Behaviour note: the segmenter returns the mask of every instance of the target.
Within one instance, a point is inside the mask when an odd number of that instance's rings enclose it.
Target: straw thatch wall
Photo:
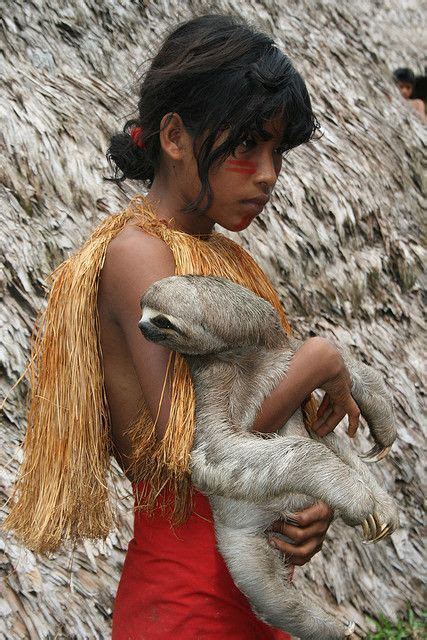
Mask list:
[[[425,184],[422,149],[425,131],[417,117],[398,96],[389,79],[392,67],[422,64],[423,3],[400,0],[353,2],[346,0],[251,0],[242,5],[236,0],[211,2],[168,0],[94,0],[63,2],[56,0],[3,0],[4,38],[1,61],[2,97],[1,241],[4,264],[1,320],[2,387],[7,390],[23,371],[31,326],[37,309],[43,306],[43,282],[47,274],[83,240],[98,220],[122,207],[127,197],[101,179],[108,172],[104,156],[109,133],[118,130],[136,104],[133,86],[137,66],[152,54],[166,27],[206,8],[241,12],[277,38],[306,77],[324,133],[322,140],[292,153],[284,164],[283,173],[271,205],[260,221],[240,236],[277,285],[294,326],[303,337],[318,332],[349,344],[359,356],[384,372],[398,411],[400,437],[389,459],[375,467],[376,476],[397,497],[402,509],[402,528],[383,544],[362,547],[358,533],[336,523],[323,550],[305,570],[304,586],[366,629],[365,614],[395,616],[405,609],[407,601],[418,607],[422,601],[420,526],[422,521],[421,338],[422,191]],[[109,638],[113,598],[131,529],[129,483],[119,478],[118,527],[102,549],[86,542],[72,555],[68,549],[50,559],[35,557],[6,539],[2,556],[3,588],[0,635],[5,638]],[[9,396],[1,438],[0,492],[7,498],[19,461],[18,444],[23,440],[24,384]],[[358,446],[366,446],[366,439],[360,435]]]

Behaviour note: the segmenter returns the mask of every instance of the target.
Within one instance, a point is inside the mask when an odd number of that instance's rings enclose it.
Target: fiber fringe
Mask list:
[[[280,316],[284,328],[289,334],[290,328],[277,295],[262,271],[246,251],[229,239],[218,233],[196,237],[176,230],[157,218],[144,197],[138,194],[130,202],[126,210],[105,220],[77,253],[60,265],[51,276],[51,289],[46,309],[37,322],[32,342],[32,353],[28,371],[30,386],[27,430],[23,445],[24,458],[10,499],[11,509],[1,528],[12,531],[27,548],[39,553],[54,551],[66,540],[106,538],[114,523],[107,482],[111,455],[110,421],[103,379],[97,301],[99,279],[109,242],[130,222],[165,241],[173,252],[177,274],[221,275],[245,286],[273,304]],[[195,399],[187,365],[180,353],[172,357],[172,394],[171,411],[165,434],[161,441],[156,441],[154,424],[145,406],[129,431],[133,444],[133,457],[129,469],[137,482],[136,493],[141,508],[152,510],[163,487],[171,489],[175,498],[168,506],[173,523],[185,522],[191,505],[191,488],[189,470],[190,454],[193,440]],[[315,405],[311,399],[305,406],[306,422],[314,419]]]

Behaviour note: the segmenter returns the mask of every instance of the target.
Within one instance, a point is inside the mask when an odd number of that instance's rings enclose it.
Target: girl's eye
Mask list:
[[[244,138],[239,144],[238,148],[244,152],[252,149],[257,145],[256,141],[251,138]]]

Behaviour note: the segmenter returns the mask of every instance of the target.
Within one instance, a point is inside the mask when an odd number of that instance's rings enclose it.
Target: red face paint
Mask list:
[[[240,223],[239,223],[233,227],[233,231],[240,231],[246,228],[251,222],[253,218],[254,217],[249,214],[247,214],[241,219]]]
[[[256,173],[257,168],[255,162],[251,161],[243,160],[229,159],[226,163],[226,167],[225,167],[227,171],[235,172],[243,174],[252,174]]]

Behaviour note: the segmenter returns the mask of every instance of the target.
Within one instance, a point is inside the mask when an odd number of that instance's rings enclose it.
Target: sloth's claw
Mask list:
[[[362,524],[363,533],[366,540],[371,540],[375,538],[378,534],[377,523],[373,515],[370,514]]]
[[[368,525],[367,520],[364,520],[362,523],[362,527],[363,533],[365,540],[369,540],[370,532],[369,526]]]
[[[383,525],[381,530],[379,534],[373,539],[369,541],[366,541],[365,545],[366,544],[376,543],[381,540],[388,536],[391,532],[391,529],[389,525]]]
[[[371,536],[370,534],[370,539],[371,539],[375,538],[378,533],[378,521],[374,513],[373,515],[370,514],[367,519],[370,530]]]
[[[374,513],[373,515],[369,515],[362,525],[363,532],[365,539],[362,544],[368,544],[375,543],[381,540],[389,535],[392,531],[390,524],[385,524],[381,523],[377,515]]]
[[[381,533],[375,541],[376,542],[390,535],[392,532],[390,525],[384,525]]]
[[[386,457],[390,450],[392,446],[383,447],[379,444],[375,444],[370,450],[366,452],[358,455],[360,458],[364,460],[365,463],[370,463],[377,462]]]

